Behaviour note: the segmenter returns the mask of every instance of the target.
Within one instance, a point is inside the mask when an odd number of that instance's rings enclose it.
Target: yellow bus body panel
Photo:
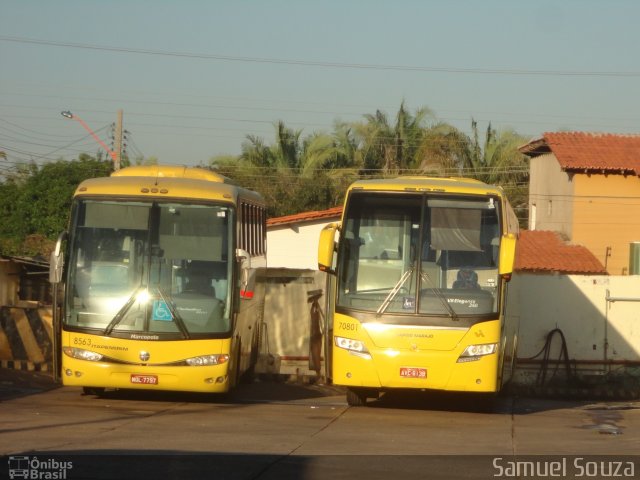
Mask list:
[[[335,313],[334,336],[338,336],[363,341],[371,356],[354,354],[333,344],[333,384],[351,387],[365,387],[382,390],[399,388],[478,392],[498,392],[497,374],[498,370],[498,353],[480,357],[476,360],[458,363],[458,358],[468,345],[500,343],[500,324],[498,320],[479,323],[468,329],[454,328],[406,326],[375,324],[362,324],[353,318]],[[402,368],[424,369],[427,378],[407,378],[399,375]]]
[[[62,352],[62,375],[63,385],[88,387],[206,392],[225,392],[229,390],[229,362],[220,365],[204,366],[173,365],[169,364],[202,355],[227,354],[233,359],[230,351],[231,339],[156,341],[130,340],[71,332],[63,332],[62,347],[75,347],[99,353],[112,360],[95,362],[71,358]],[[157,384],[132,383],[132,375],[151,376],[157,378]],[[146,364],[140,360],[140,354],[143,350],[151,356]]]
[[[123,198],[131,199],[138,197],[144,200],[156,198],[165,198],[175,200],[183,199],[190,200],[221,201],[231,203],[237,202],[239,196],[259,204],[264,202],[260,194],[225,182],[225,177],[204,169],[163,166],[140,166],[126,168],[113,173],[111,177],[105,177],[88,179],[79,184],[73,197],[84,196],[112,196],[116,199]]]
[[[452,177],[448,178],[421,176],[403,176],[397,178],[364,180],[360,180],[355,182],[348,188],[346,198],[355,190],[391,192],[397,192],[418,193],[422,192],[445,193],[474,194],[504,196],[502,188],[497,186],[486,184],[478,180],[467,178],[462,178]]]

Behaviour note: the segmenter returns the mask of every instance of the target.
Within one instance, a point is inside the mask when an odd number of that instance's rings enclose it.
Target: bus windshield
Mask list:
[[[441,317],[453,322],[465,318],[495,315],[498,310],[498,252],[500,239],[499,198],[487,196],[455,196],[416,194],[383,194],[352,192],[344,217],[340,244],[337,307],[374,313],[366,318],[376,322],[395,321],[401,315],[411,316],[406,321],[416,325],[431,321],[428,317]]]
[[[64,320],[66,327],[98,329],[102,334],[146,339],[150,334],[164,338],[183,338],[228,332],[230,328],[231,299],[229,281],[232,277],[232,208],[220,205],[201,205],[174,203],[96,200],[82,199],[75,202],[71,230],[69,267],[66,293],[68,307]]]

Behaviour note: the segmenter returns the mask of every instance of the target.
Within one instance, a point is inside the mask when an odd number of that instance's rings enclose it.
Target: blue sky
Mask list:
[[[402,100],[410,110],[428,106],[436,117],[468,132],[473,117],[484,130],[490,121],[495,128],[512,128],[528,138],[559,129],[621,133],[640,133],[640,33],[640,2],[625,0],[512,1],[507,0],[337,1],[274,0],[264,1],[134,0],[122,1],[70,0],[0,0],[0,148],[8,157],[0,160],[2,170],[30,159],[41,162],[76,158],[79,152],[94,154],[100,148],[79,124],[59,114],[69,109],[107,141],[118,110],[123,109],[129,155],[156,156],[162,164],[204,165],[215,155],[239,153],[245,135],[257,135],[271,143],[278,120],[306,135],[316,131],[330,132],[336,120],[353,121],[380,108],[393,118]]]

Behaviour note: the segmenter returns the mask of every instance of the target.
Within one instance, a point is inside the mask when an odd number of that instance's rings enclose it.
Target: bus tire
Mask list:
[[[347,388],[346,395],[346,399],[349,406],[359,407],[362,406],[366,406],[367,400],[367,394],[366,390],[355,388]]]
[[[478,393],[473,396],[473,408],[475,412],[482,413],[493,413],[496,409],[498,405],[498,394],[493,392],[489,393]]]
[[[239,361],[240,363],[240,354],[239,349],[234,356],[233,361],[229,367],[229,390],[233,390],[238,386],[239,382],[240,366]]]
[[[250,362],[248,367],[246,371],[242,374],[241,378],[241,382],[245,384],[249,384],[253,382],[256,376],[255,372],[258,359],[259,355],[259,347],[258,336],[254,336],[251,349],[250,356]]]
[[[105,388],[99,387],[82,387],[83,391],[83,395],[91,395],[100,396],[104,394],[105,390]]]

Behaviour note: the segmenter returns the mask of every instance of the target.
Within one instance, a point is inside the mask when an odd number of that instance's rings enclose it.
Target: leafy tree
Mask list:
[[[528,200],[528,191],[529,169],[528,158],[519,151],[518,147],[526,142],[527,138],[520,135],[510,129],[497,131],[489,124],[486,131],[484,145],[480,145],[477,123],[474,119],[472,125],[473,139],[471,147],[465,160],[465,167],[469,170],[468,175],[488,183],[502,186],[517,212],[526,211]],[[526,219],[524,215],[519,215],[521,225],[526,225]]]
[[[303,138],[302,132],[287,128],[282,121],[276,122],[274,140],[270,144],[260,137],[246,136],[240,156],[224,156],[212,158],[210,166],[243,186],[261,192],[269,204],[269,215],[276,216],[331,207],[340,204],[349,184],[361,177],[395,175],[412,172],[436,176],[467,176],[503,186],[516,207],[526,205],[528,171],[527,160],[516,148],[527,140],[511,130],[497,131],[489,126],[483,143],[480,142],[476,121],[472,121],[472,137],[445,122],[438,122],[428,108],[419,108],[412,114],[402,102],[393,122],[381,111],[364,115],[364,122],[336,122],[332,133],[314,132]]]
[[[407,111],[403,101],[396,116],[395,124],[391,125],[386,114],[378,110],[373,114],[365,114],[365,123],[354,123],[354,128],[362,151],[363,169],[369,172],[380,170],[385,174],[397,173],[414,166],[417,151],[422,140],[426,126],[426,120],[434,115],[428,108],[418,108],[414,115]]]
[[[416,155],[413,167],[422,173],[435,176],[447,176],[460,175],[465,163],[466,156],[469,150],[470,140],[468,136],[451,125],[444,123],[438,123],[425,130],[419,145]]]
[[[107,176],[113,171],[111,162],[97,160],[83,153],[77,161],[68,162],[61,160],[41,166],[30,164],[22,167],[17,173],[10,176],[0,185],[0,213],[4,221],[0,224],[0,237],[3,241],[0,247],[1,253],[32,255],[48,253],[35,251],[42,242],[33,242],[33,235],[39,235],[51,241],[64,229],[67,223],[73,192],[79,183],[87,178]],[[32,239],[30,244],[26,239]]]

